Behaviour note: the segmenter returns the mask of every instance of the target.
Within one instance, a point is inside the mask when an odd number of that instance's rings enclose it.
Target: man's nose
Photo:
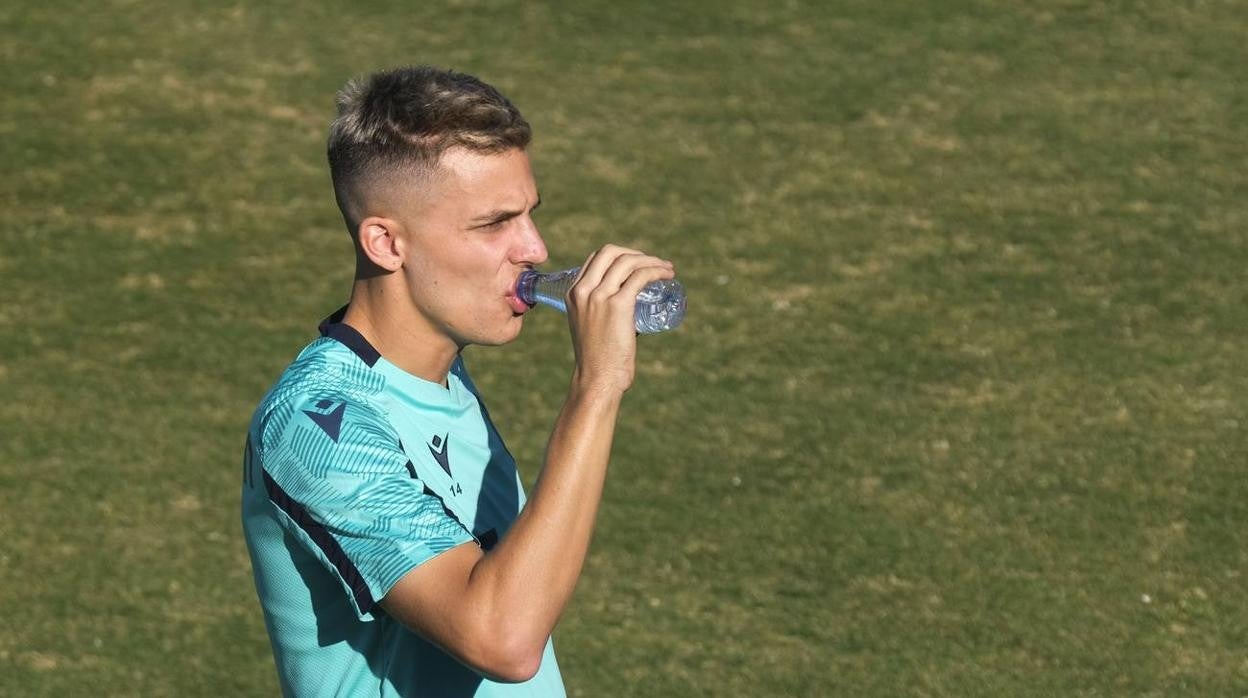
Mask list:
[[[523,227],[522,238],[519,242],[516,261],[536,266],[548,261],[548,252],[539,230],[534,222],[530,218]]]

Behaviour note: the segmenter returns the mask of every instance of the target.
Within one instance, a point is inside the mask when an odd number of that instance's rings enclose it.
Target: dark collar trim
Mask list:
[[[341,343],[353,352],[371,368],[381,359],[381,354],[354,328],[342,322],[348,306],[343,306],[320,323],[318,328],[322,336],[331,338]]]

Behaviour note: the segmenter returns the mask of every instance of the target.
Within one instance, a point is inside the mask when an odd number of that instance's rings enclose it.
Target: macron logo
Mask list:
[[[339,404],[332,410],[326,413],[316,412],[309,410],[302,411],[315,423],[337,444],[339,438],[341,425],[345,410],[345,402]],[[329,400],[320,400],[316,405],[317,409],[325,410],[334,404]]]
[[[449,432],[445,437],[434,436],[431,443],[428,447],[431,453],[437,462],[450,477],[451,473],[449,465],[449,459],[447,449],[449,438]]]

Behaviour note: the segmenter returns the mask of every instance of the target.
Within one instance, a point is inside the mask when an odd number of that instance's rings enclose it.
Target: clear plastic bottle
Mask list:
[[[674,329],[682,322],[686,311],[686,294],[682,285],[674,279],[654,281],[645,286],[637,298],[635,308],[635,326],[637,333],[652,334]],[[580,267],[576,267],[559,272],[545,273],[531,270],[523,272],[518,279],[516,293],[521,300],[530,305],[540,303],[557,309],[562,312],[567,312],[565,299],[568,290],[576,280]]]

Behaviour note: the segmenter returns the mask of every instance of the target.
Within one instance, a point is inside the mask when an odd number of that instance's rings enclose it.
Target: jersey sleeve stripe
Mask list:
[[[262,470],[265,486],[270,500],[294,522],[320,549],[325,556],[336,569],[343,580],[350,586],[357,608],[361,614],[368,614],[375,604],[364,578],[333,537],[323,526],[314,520],[300,503],[289,496],[270,475],[267,471]]]

